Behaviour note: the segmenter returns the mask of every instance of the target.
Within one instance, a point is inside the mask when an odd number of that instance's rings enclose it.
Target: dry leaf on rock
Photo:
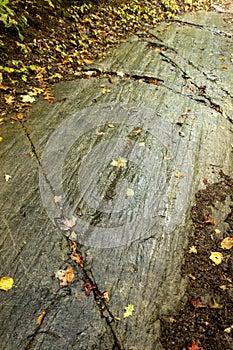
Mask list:
[[[132,304],[128,304],[128,306],[124,308],[125,311],[123,315],[124,318],[129,318],[127,317],[132,316],[134,309],[134,305]]]
[[[12,287],[14,283],[14,281],[12,277],[3,277],[1,278],[0,279],[0,289],[6,291],[10,290]]]
[[[97,289],[97,288],[96,284],[92,284],[94,283],[89,279],[87,279],[84,284],[85,293],[88,297],[90,295],[92,291]]]
[[[66,270],[62,270],[62,269],[55,271],[55,278],[59,279],[61,288],[62,287],[65,286],[69,283],[73,281],[74,277],[74,273],[72,268],[70,265]]]
[[[175,177],[180,179],[185,177],[187,175],[184,173],[175,173]]]
[[[46,314],[46,313],[44,310],[39,316],[37,319],[36,323],[37,325],[41,325],[42,322]]]
[[[218,265],[222,262],[223,258],[223,257],[222,253],[218,252],[211,252],[211,254],[209,258],[210,259],[217,265]]]
[[[76,224],[76,220],[77,221],[75,217],[73,216],[70,218],[57,219],[57,222],[59,226],[62,231],[68,231],[72,229]]]
[[[115,159],[112,160],[111,165],[119,168],[123,168],[126,167],[127,163],[127,159],[123,158],[124,157],[119,157],[119,158],[115,160]]]
[[[127,188],[126,192],[126,196],[129,197],[134,195],[134,190],[129,188]]]
[[[7,182],[13,177],[11,175],[5,174],[4,177],[6,182]]]
[[[233,237],[227,237],[223,239],[221,243],[221,247],[224,249],[231,249],[233,246]]]
[[[72,266],[69,266],[65,271],[65,276],[66,280],[68,283],[72,282],[74,278],[74,274]]]

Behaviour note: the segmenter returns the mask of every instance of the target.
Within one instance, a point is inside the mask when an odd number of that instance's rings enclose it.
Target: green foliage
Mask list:
[[[2,21],[5,27],[6,28],[13,27],[17,32],[19,38],[22,42],[24,39],[24,37],[22,33],[22,28],[27,24],[27,20],[25,16],[21,16],[20,21],[20,23],[17,22],[15,18],[16,18],[15,12],[8,6],[9,2],[9,0],[0,0],[0,21]]]
[[[9,5],[9,0],[0,0],[0,20],[5,24],[3,25],[7,28],[13,25],[17,24],[17,23],[14,19],[15,14],[13,10],[9,8],[8,3]]]

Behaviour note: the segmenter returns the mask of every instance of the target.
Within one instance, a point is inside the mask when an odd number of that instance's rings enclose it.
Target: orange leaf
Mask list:
[[[5,90],[5,91],[9,89],[10,88],[1,84],[0,85],[0,90]]]
[[[199,347],[196,341],[194,340],[192,340],[192,346],[187,348],[189,349],[187,350],[203,350],[203,347]]]
[[[70,265],[65,271],[65,278],[68,283],[72,282],[74,278],[74,274],[73,269]]]
[[[46,314],[46,313],[44,310],[39,316],[37,319],[36,323],[37,325],[41,325],[42,322]]]
[[[19,113],[18,112],[17,117],[19,120],[23,119],[23,113]]]

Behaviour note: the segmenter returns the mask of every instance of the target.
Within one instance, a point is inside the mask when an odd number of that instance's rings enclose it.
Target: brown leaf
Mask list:
[[[203,181],[204,184],[207,185],[209,183],[207,178],[204,178]]]
[[[194,306],[195,309],[200,308],[204,308],[207,306],[203,304],[200,297],[199,297],[195,299],[190,299],[190,303]]]
[[[77,208],[76,213],[77,215],[81,217],[82,215],[83,217],[83,214],[80,208]]]
[[[39,316],[37,319],[36,323],[37,325],[41,325],[42,322],[46,314],[46,313],[44,310]]]
[[[95,283],[94,285],[90,279],[87,279],[85,283],[84,284],[85,293],[88,297],[90,295],[92,291],[97,289],[97,287]]]

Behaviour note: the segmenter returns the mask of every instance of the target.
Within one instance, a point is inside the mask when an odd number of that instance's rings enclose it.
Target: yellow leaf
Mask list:
[[[175,177],[178,178],[183,178],[187,175],[184,173],[175,173]]]
[[[222,253],[218,252],[211,252],[211,254],[209,258],[217,265],[218,265],[222,262],[223,258],[223,257]]]
[[[233,246],[233,238],[231,237],[227,237],[223,239],[221,243],[221,247],[224,249],[231,249]]]
[[[218,234],[222,233],[221,232],[219,229],[215,229],[215,233]]]
[[[113,159],[111,163],[111,165],[116,167],[121,168],[126,167],[127,161],[128,160],[122,157],[119,157],[117,160]]]
[[[142,128],[138,128],[138,129],[133,130],[133,133],[136,135],[140,134],[142,132]]]
[[[3,277],[1,278],[0,279],[0,289],[7,291],[11,289],[14,283],[14,282],[13,278],[9,277]]]
[[[113,124],[108,124],[109,129],[110,128],[114,128],[116,126]]]
[[[134,195],[134,190],[129,188],[127,188],[126,192],[126,196],[129,197]]]
[[[3,137],[0,137],[0,142],[4,141],[3,140]]]
[[[125,311],[123,317],[126,318],[130,316],[132,316],[132,314],[134,310],[134,305],[132,304],[128,304],[128,306],[124,308]]]
[[[215,298],[211,298],[210,303],[209,304],[210,308],[221,309],[223,306],[216,301]]]

